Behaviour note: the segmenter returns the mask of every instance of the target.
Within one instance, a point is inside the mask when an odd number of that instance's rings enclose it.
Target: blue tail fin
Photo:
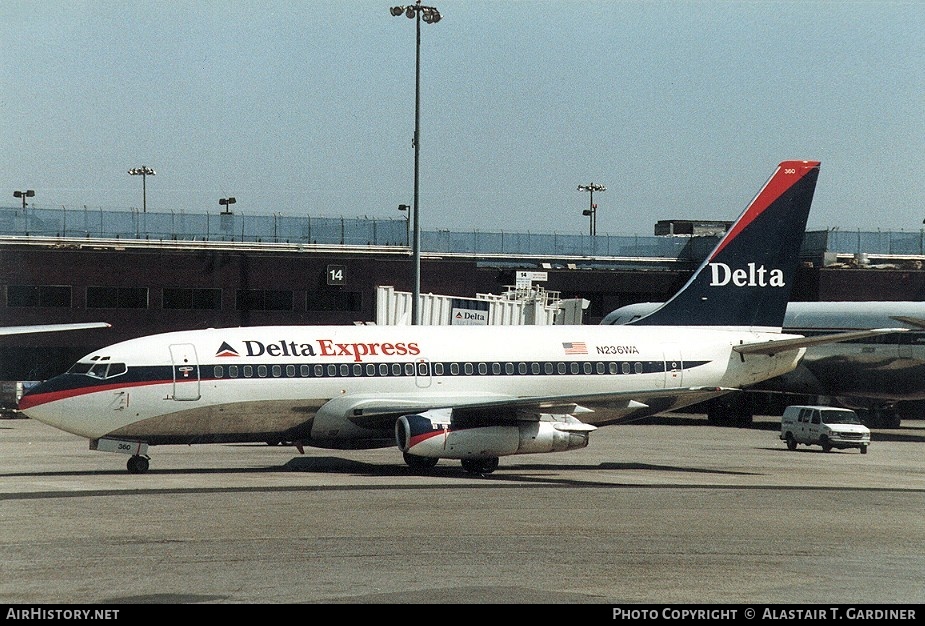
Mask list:
[[[797,267],[807,220],[818,176],[820,161],[783,161],[692,277],[676,295],[654,312],[630,323],[638,325],[665,325],[714,326],[781,330]]]

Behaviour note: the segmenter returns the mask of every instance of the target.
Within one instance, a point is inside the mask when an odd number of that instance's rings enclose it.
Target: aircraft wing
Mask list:
[[[40,333],[66,331],[99,328],[110,328],[111,324],[103,322],[91,322],[89,323],[72,323],[54,324],[14,326],[0,327],[0,336],[20,334]]]
[[[793,350],[823,344],[843,342],[878,335],[902,332],[907,332],[909,328],[882,328],[859,331],[854,331],[806,337],[800,337],[789,339],[773,340],[764,342],[738,345],[733,346],[733,350],[743,354],[762,354],[773,355],[786,350]]]
[[[406,398],[341,397],[331,400],[319,411],[334,411],[346,416],[357,425],[369,428],[387,427],[400,416],[434,410],[452,410],[456,419],[495,423],[514,420],[539,420],[542,414],[579,414],[595,413],[595,417],[588,421],[597,425],[610,424],[644,417],[673,408],[681,400],[685,406],[738,390],[734,388],[712,387],[686,387],[564,396],[528,397],[496,397],[477,399],[470,397],[422,399],[418,396]]]

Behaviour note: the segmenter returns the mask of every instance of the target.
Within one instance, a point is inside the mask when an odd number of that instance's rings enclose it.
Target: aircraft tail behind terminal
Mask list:
[[[688,282],[676,295],[657,310],[630,323],[637,325],[710,326],[778,330],[782,328],[785,313],[798,263],[807,220],[818,176],[820,161],[782,161],[770,178]],[[767,246],[768,241],[778,242],[777,246]]]

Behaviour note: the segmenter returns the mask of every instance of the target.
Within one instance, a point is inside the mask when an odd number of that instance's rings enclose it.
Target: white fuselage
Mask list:
[[[580,415],[584,423],[604,423],[608,419],[606,394],[683,387],[743,387],[794,369],[803,350],[791,350],[774,356],[738,354],[731,349],[737,343],[786,338],[780,334],[700,328],[604,326],[472,326],[464,327],[410,326],[282,327],[251,327],[174,332],[122,342],[87,355],[69,373],[48,381],[24,411],[31,417],[86,438],[117,437],[161,443],[261,440],[285,433],[330,447],[389,445],[396,414],[496,400],[524,398],[571,397],[596,411]],[[380,422],[367,415],[392,415]]]

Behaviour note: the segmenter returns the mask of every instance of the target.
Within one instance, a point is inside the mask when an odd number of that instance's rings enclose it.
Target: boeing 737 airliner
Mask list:
[[[305,326],[228,328],[166,333],[122,342],[86,355],[67,372],[37,386],[21,399],[20,409],[30,417],[89,439],[91,449],[127,453],[129,472],[142,473],[149,469],[148,445],[286,441],[301,446],[346,449],[398,446],[411,468],[432,468],[441,458],[458,459],[469,473],[488,473],[496,470],[500,456],[561,451],[585,447],[596,427],[693,404],[793,370],[808,345],[847,338],[782,335],[781,328],[819,170],[819,161],[783,161],[683,290],[653,314],[626,326]]]

